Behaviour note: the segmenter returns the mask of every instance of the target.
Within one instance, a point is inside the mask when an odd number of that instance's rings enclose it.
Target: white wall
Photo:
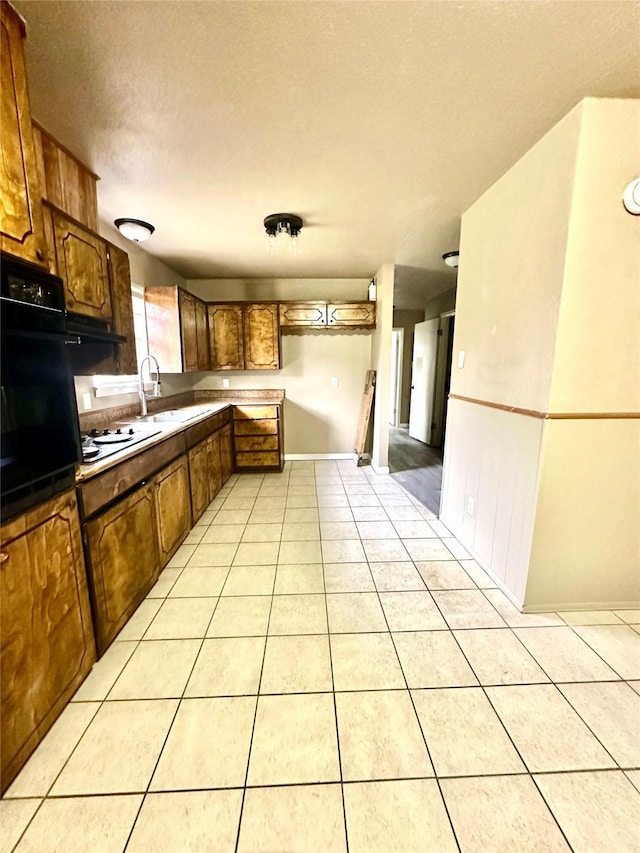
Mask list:
[[[411,392],[412,362],[414,331],[415,324],[421,322],[425,319],[423,310],[393,310],[393,329],[404,329],[402,359],[402,370],[399,423],[408,425],[409,415],[409,408]]]
[[[195,384],[197,390],[223,388],[223,379],[229,380],[229,389],[280,388],[285,389],[285,454],[290,455],[332,455],[353,453],[362,394],[367,370],[371,367],[372,333],[364,330],[308,330],[282,334],[282,368],[278,371],[230,371],[199,374]],[[361,301],[367,299],[368,279],[294,279],[224,280],[189,280],[187,289],[207,301],[264,300],[312,300]],[[330,382],[337,377],[338,385],[335,389]]]

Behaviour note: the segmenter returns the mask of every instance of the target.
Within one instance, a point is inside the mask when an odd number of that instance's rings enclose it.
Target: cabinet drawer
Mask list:
[[[246,451],[257,451],[278,450],[278,435],[254,435],[252,436],[237,436],[235,442],[236,452]]]
[[[278,418],[278,405],[269,405],[259,406],[255,405],[253,406],[234,406],[234,412],[233,416],[235,420],[250,419]]]
[[[234,421],[234,432],[235,436],[268,435],[277,435],[279,431],[279,421],[276,419],[260,419],[256,420]]]
[[[278,452],[260,451],[254,452],[241,452],[236,454],[236,465],[238,469],[256,467],[279,467],[280,461]]]

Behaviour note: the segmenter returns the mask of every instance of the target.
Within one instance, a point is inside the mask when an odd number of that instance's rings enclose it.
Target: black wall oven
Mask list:
[[[1,279],[0,305],[1,317],[1,421],[0,484],[3,521],[72,486],[75,480],[75,466],[81,459],[80,439],[73,377],[68,355],[68,345],[77,342],[66,333],[63,286],[62,280],[36,267],[3,254],[0,267]]]

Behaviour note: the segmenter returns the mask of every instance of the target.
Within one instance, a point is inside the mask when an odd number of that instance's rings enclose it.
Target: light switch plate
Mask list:
[[[225,389],[230,387],[230,380],[227,378],[223,378],[222,381],[222,385]]]
[[[462,369],[464,367],[465,359],[465,351],[459,351],[458,358],[458,368]]]
[[[91,394],[88,392],[83,392],[82,399],[83,407],[85,411],[91,409],[92,405]]]
[[[337,388],[339,383],[338,381],[338,377],[332,377],[331,380],[331,387],[336,388]]]

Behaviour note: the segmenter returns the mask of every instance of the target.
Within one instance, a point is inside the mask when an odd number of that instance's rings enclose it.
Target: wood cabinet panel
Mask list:
[[[221,476],[223,485],[227,482],[233,471],[233,440],[232,436],[231,425],[229,424],[220,430],[219,436],[220,444]]]
[[[236,454],[236,464],[238,468],[247,468],[280,467],[280,456],[278,452],[245,452]]]
[[[216,496],[222,487],[222,475],[219,434],[217,431],[207,439],[208,467],[209,493],[210,501]]]
[[[183,371],[188,372],[198,370],[198,353],[196,327],[196,304],[194,298],[188,293],[179,289],[180,326],[181,332]]]
[[[191,513],[192,525],[196,523],[206,509],[210,501],[209,495],[208,452],[207,441],[205,440],[189,450],[188,454],[191,503]]]
[[[1,659],[2,712],[1,718],[2,792],[6,789],[89,672],[96,657],[76,499],[72,491],[53,499],[5,525],[1,531],[0,555]]]
[[[185,452],[185,434],[182,432],[163,441],[159,444],[141,452],[79,485],[82,516],[86,519],[94,514],[142,481]]]
[[[205,371],[210,369],[209,353],[209,344],[207,318],[207,305],[197,298],[195,301],[195,312],[197,351],[197,369],[200,371]]]
[[[109,288],[107,255],[106,244],[103,240],[54,210],[53,221],[57,270],[64,282],[65,300],[66,308],[72,312],[105,320],[110,319],[112,314]]]
[[[39,176],[39,183],[43,198],[92,230],[97,231],[99,226],[97,208],[97,186],[98,176],[94,173],[35,121],[33,121],[33,133]]]
[[[19,16],[5,1],[0,6],[0,101],[2,132],[0,136],[0,249],[34,263],[47,266],[39,182],[32,128],[24,58],[24,27]]]
[[[185,454],[158,473],[154,479],[155,507],[161,567],[165,565],[182,542],[191,528],[191,511],[188,466],[188,460]]]
[[[327,307],[327,326],[342,326],[375,327],[375,302],[365,302],[361,303],[329,303]]]
[[[234,422],[234,434],[237,436],[263,435],[277,435],[279,431],[279,423],[277,419],[263,419],[259,420],[238,420]]]
[[[278,450],[279,445],[277,433],[276,435],[264,435],[236,436],[235,441],[236,452],[245,451],[270,450]]]
[[[244,353],[244,363],[245,369],[278,369],[280,365],[280,345],[277,304],[248,304],[243,307]]]
[[[279,305],[279,319],[281,327],[315,327],[322,328],[327,326],[327,304],[324,302],[286,302]]]
[[[108,248],[108,263],[112,309],[112,324],[114,332],[126,336],[127,342],[116,345],[116,373],[122,375],[134,375],[138,373],[135,337],[129,259],[127,253],[115,246],[110,244]]]
[[[89,574],[94,596],[96,637],[99,654],[103,654],[154,583],[160,570],[160,560],[156,529],[156,503],[154,499],[154,483],[147,483],[89,522],[85,527],[89,565]]]
[[[244,353],[243,316],[242,307],[238,305],[213,303],[208,305],[208,319],[210,362],[212,370],[244,370]]]
[[[234,420],[249,419],[262,419],[277,418],[279,413],[277,405],[235,405],[233,408],[233,416]]]

